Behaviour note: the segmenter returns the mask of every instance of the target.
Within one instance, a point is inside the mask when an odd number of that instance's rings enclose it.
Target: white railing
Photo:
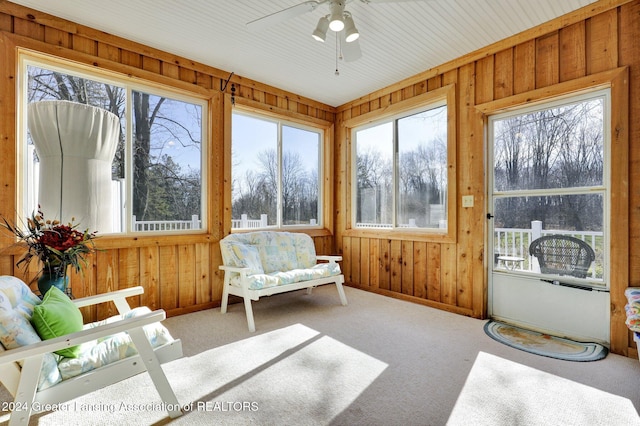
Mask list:
[[[256,229],[265,228],[269,227],[268,222],[268,214],[261,214],[261,219],[248,219],[247,214],[242,214],[240,219],[232,219],[232,229]],[[317,226],[317,219],[310,219],[308,224],[311,226]],[[306,223],[296,224],[297,225],[301,225],[306,226]]]
[[[518,266],[517,270],[534,271],[539,271],[536,259],[529,255],[529,247],[532,241],[544,235],[568,235],[582,240],[586,242],[593,248],[596,253],[596,259],[591,270],[591,278],[599,278],[603,267],[601,244],[598,239],[602,240],[603,232],[587,231],[551,230],[542,230],[542,221],[531,221],[531,228],[494,228],[494,261],[497,265],[497,260],[499,256],[505,256],[518,257],[525,260]]]
[[[358,228],[393,228],[392,224],[367,223],[357,223],[356,226]],[[399,223],[398,228],[416,228],[417,226],[414,221],[413,223],[409,224],[400,224]]]
[[[393,226],[392,224],[388,224],[370,223],[366,223],[360,222],[356,224],[357,229],[358,228],[392,228]]]
[[[162,231],[185,230],[194,230],[201,229],[201,222],[198,215],[192,215],[191,220],[178,220],[156,221],[138,221],[134,214],[132,221],[134,231]]]
[[[242,214],[240,219],[232,219],[232,229],[251,229],[266,228],[268,225],[267,214],[261,214],[261,219],[248,219],[247,214]]]
[[[393,228],[393,224],[387,223],[377,223],[361,222],[357,222],[355,226],[357,228],[381,228],[388,229]],[[404,224],[398,224],[397,227],[400,228],[417,228],[418,226],[415,219],[409,219],[409,222]],[[446,220],[439,220],[438,227],[441,228],[446,228],[447,224]]]
[[[132,229],[135,231],[163,231],[186,230],[194,230],[201,229],[202,225],[198,215],[192,215],[190,220],[145,221],[138,221],[135,215],[132,216]],[[124,231],[123,224],[126,220],[125,210],[126,194],[124,179],[116,179],[111,181],[112,217],[112,228],[113,232],[120,232]],[[37,210],[37,200],[39,189],[39,162],[34,162],[28,161],[28,168],[29,177],[28,181],[30,186],[27,192],[27,211],[31,212]],[[29,158],[33,158],[35,149],[33,145],[28,145],[28,152]],[[101,233],[110,231],[100,230]]]

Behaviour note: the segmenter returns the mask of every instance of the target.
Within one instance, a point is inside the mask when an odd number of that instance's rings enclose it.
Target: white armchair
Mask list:
[[[100,295],[72,300],[77,307],[83,307],[113,301],[121,316],[85,326],[83,330],[47,340],[40,340],[30,323],[34,308],[40,301],[21,280],[14,277],[0,276],[0,358],[0,381],[14,397],[13,409],[9,425],[28,424],[31,413],[41,407],[58,404],[99,389],[145,371],[149,374],[171,418],[179,417],[182,413],[176,397],[162,369],[161,364],[182,357],[182,348],[180,340],[173,339],[160,322],[166,318],[163,309],[152,312],[145,308],[131,309],[125,298],[144,293],[142,287],[135,287]],[[54,352],[79,346],[81,351],[75,359],[61,357]],[[104,354],[104,348],[110,348],[112,353]]]

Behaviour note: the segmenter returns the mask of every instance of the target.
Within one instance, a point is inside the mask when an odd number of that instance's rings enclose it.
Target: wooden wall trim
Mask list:
[[[384,289],[367,289],[374,293],[418,304],[465,316],[472,316],[472,312],[469,308],[458,307],[443,303],[402,294]]]
[[[573,96],[578,93],[587,90],[592,90],[598,87],[611,87],[611,82],[628,73],[627,66],[614,69],[556,84],[496,100],[475,105],[476,109],[483,114],[494,114],[514,109],[533,102],[542,102],[551,98],[564,97]]]
[[[220,225],[222,232],[221,238],[231,233],[232,209],[232,176],[231,172],[232,164],[232,108],[231,95],[225,94],[225,101],[223,107],[223,125],[224,133],[222,155],[223,163],[223,170],[219,173],[222,178],[223,186],[222,190],[217,194],[222,197],[220,207],[223,211],[222,216],[223,221]]]
[[[313,117],[276,106],[271,105],[267,105],[251,99],[241,98],[237,98],[234,103],[246,111],[254,112],[258,114],[270,116],[277,119],[281,119],[284,117],[297,123],[307,125],[312,124],[320,127],[327,128],[332,126],[334,122],[321,118]],[[231,102],[228,103],[233,106]]]
[[[225,184],[223,172],[224,166],[218,159],[223,158],[225,147],[225,143],[213,143],[208,147],[210,148],[207,160],[210,179],[208,183],[207,193],[208,207],[208,226],[213,240],[216,241],[224,237],[222,226],[224,219],[224,215],[221,203],[214,202],[224,190]],[[227,129],[225,127],[223,112],[225,108],[225,95],[217,91],[211,98],[209,106],[209,124],[210,141],[224,141]]]
[[[617,101],[612,102],[611,111],[611,186],[611,214],[610,223],[612,224],[610,249],[611,293],[611,352],[628,355],[630,333],[625,324],[626,314],[624,306],[628,302],[624,292],[629,285],[629,249],[630,245],[629,236],[630,225],[629,218],[629,154],[630,150],[629,113],[629,71],[626,67],[611,80],[611,97]]]
[[[362,114],[345,120],[341,122],[341,126],[349,128],[357,127],[387,118],[396,115],[413,108],[417,108],[423,105],[446,97],[448,92],[455,89],[454,85],[449,85],[401,101]]]
[[[191,96],[197,96],[203,99],[207,99],[213,94],[212,90],[190,83],[162,75],[158,73],[108,59],[98,58],[92,55],[39,41],[23,36],[5,33],[5,36],[13,41],[14,45],[19,46],[18,51],[44,60],[69,66],[70,61],[78,69],[104,75],[108,77],[119,73],[123,78],[138,81],[146,86],[156,87],[165,90],[187,93]]]
[[[0,167],[0,210],[0,216],[7,218],[13,218],[17,207],[17,195],[15,175],[16,164],[16,127],[17,113],[16,90],[0,90],[0,158],[2,158],[2,167]],[[15,64],[17,60],[17,50],[13,41],[4,34],[0,32],[0,47],[4,60],[0,62],[0,88],[13,88],[17,82]],[[5,242],[7,238],[2,238],[0,241]],[[1,243],[0,247],[6,245]]]
[[[444,99],[447,107],[447,176],[449,184],[447,186],[447,209],[448,225],[445,231],[427,229],[417,230],[405,229],[366,229],[354,227],[352,222],[353,208],[351,201],[353,197],[351,190],[354,186],[352,163],[344,164],[345,173],[344,178],[349,185],[342,210],[346,215],[342,234],[346,236],[375,238],[376,237],[394,240],[435,241],[443,243],[451,243],[457,241],[457,216],[458,208],[457,197],[458,191],[456,183],[458,181],[457,124],[458,109],[456,95],[456,84],[449,84],[444,86],[399,102],[341,121],[341,126],[349,139],[345,146],[349,156],[352,155],[353,148],[351,138],[352,129],[356,127],[390,118]]]
[[[282,108],[264,104],[248,99],[240,98],[235,100],[235,104],[231,100],[231,95],[225,94],[226,100],[224,114],[225,132],[228,136],[225,140],[224,161],[224,180],[229,183],[224,190],[223,202],[224,208],[224,226],[223,235],[227,235],[232,232],[230,227],[232,214],[231,208],[232,204],[231,187],[232,177],[231,173],[232,163],[231,139],[232,129],[231,125],[234,106],[247,113],[254,113],[258,116],[266,116],[278,120],[285,120],[306,126],[310,126],[322,131],[324,142],[322,149],[322,167],[323,171],[322,192],[322,209],[323,229],[285,229],[290,232],[303,232],[313,237],[332,235],[333,225],[334,199],[333,195],[334,179],[333,172],[334,164],[332,160],[334,149],[334,138],[335,130],[333,122],[318,118],[311,117]]]

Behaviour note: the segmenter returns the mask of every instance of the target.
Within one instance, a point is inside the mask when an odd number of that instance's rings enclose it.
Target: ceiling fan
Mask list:
[[[344,58],[348,61],[352,61],[361,57],[361,51],[357,41],[360,35],[356,27],[351,13],[345,9],[347,3],[353,0],[309,0],[246,23],[247,28],[251,31],[257,32],[284,21],[315,10],[321,5],[328,4],[329,8],[329,14],[325,15],[320,18],[312,36],[316,41],[323,42],[326,40],[327,31],[330,29],[340,36],[344,50]],[[412,1],[417,0],[357,0],[366,4]]]

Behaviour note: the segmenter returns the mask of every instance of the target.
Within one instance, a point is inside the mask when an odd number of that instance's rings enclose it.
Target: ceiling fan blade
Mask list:
[[[358,40],[347,43],[344,38],[344,32],[342,32],[341,37],[342,47],[342,51],[345,61],[349,62],[353,62],[362,57],[362,52]]]
[[[315,10],[320,5],[326,2],[328,0],[318,1],[310,0],[265,16],[249,22],[246,25],[247,29],[253,32],[259,32],[271,26],[300,15]]]

